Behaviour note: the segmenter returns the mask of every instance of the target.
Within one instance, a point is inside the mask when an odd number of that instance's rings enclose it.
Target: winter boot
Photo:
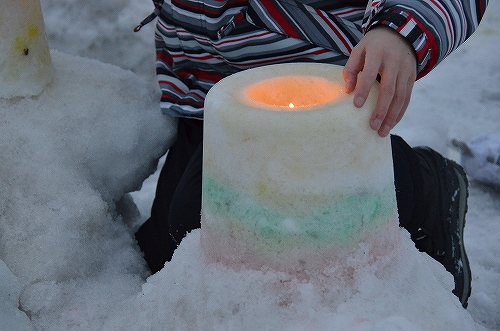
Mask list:
[[[435,151],[427,147],[421,147],[411,148],[402,138],[392,135],[391,139],[393,151],[394,169],[400,226],[408,230],[415,245],[420,251],[425,252],[444,266],[446,270],[453,275],[455,284],[453,292],[459,299],[463,307],[467,308],[467,302],[471,292],[471,273],[469,263],[464,245],[463,234],[467,209],[468,183],[463,167],[454,162],[445,158]]]
[[[466,308],[471,291],[471,271],[463,240],[463,235],[465,223],[465,215],[467,211],[468,183],[466,175],[462,167],[453,161],[445,158],[435,151],[427,147],[418,147],[413,149],[420,161],[424,187],[424,194],[427,199],[426,210],[422,224],[413,237],[416,246],[419,250],[424,251],[442,264],[454,276],[455,286],[453,292],[459,299],[463,307]]]

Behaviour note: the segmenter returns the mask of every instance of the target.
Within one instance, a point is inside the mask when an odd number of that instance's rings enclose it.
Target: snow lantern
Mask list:
[[[52,65],[41,8],[39,0],[5,0],[0,11],[0,98],[24,97],[38,95],[52,79]]]
[[[375,260],[377,255],[389,253],[399,241],[399,232],[390,139],[380,137],[369,126],[369,120],[376,103],[379,86],[374,86],[366,103],[361,109],[353,106],[353,94],[348,94],[343,90],[342,67],[333,65],[312,63],[292,63],[267,66],[246,70],[223,79],[210,90],[205,101],[201,240],[204,252],[209,259],[237,267],[244,265],[250,268],[271,267],[275,269],[296,272],[304,269],[316,269],[343,262],[353,248],[366,245],[367,251]]]

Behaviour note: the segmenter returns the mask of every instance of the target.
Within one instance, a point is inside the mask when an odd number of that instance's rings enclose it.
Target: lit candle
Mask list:
[[[202,215],[202,246],[212,260],[258,268],[265,264],[280,269],[291,269],[324,267],[340,254],[365,241],[374,251],[385,252],[380,246],[390,247],[398,237],[397,215],[394,191],[390,140],[379,137],[369,126],[369,120],[376,101],[378,87],[374,87],[364,107],[360,109],[353,106],[353,94],[346,94],[343,89],[342,67],[322,64],[282,64],[248,70],[223,79],[209,91],[205,104]]]
[[[39,94],[45,86],[52,78],[52,66],[41,8],[39,0],[10,0],[2,2],[2,8],[0,18],[0,98],[6,98],[32,96]]]
[[[324,78],[302,75],[289,75],[285,76],[267,79],[254,83],[247,88],[243,90],[242,98],[245,102],[260,108],[272,110],[295,110],[297,111],[311,109],[317,106],[323,105],[339,97],[342,92],[342,86],[338,83]]]

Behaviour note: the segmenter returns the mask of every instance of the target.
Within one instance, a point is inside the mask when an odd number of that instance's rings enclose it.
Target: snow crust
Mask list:
[[[296,281],[292,276],[267,270],[230,270],[215,264],[205,264],[199,249],[199,230],[186,237],[170,264],[154,276],[149,275],[132,235],[138,224],[146,218],[154,191],[155,175],[144,181],[171,143],[174,123],[159,113],[158,92],[152,77],[154,56],[152,26],[133,36],[129,31],[152,9],[150,1],[107,1],[43,0],[42,4],[51,48],[55,72],[54,81],[38,97],[0,101],[0,321],[0,330],[232,330],[236,329],[291,330],[500,330],[500,290],[500,193],[497,188],[471,182],[465,239],[473,273],[473,290],[467,310],[461,309],[451,292],[452,280],[442,267],[413,248],[405,232],[401,232],[402,247],[393,258],[370,265],[362,265],[347,278],[335,278],[335,270],[313,282]],[[500,66],[498,59],[500,1],[492,0],[479,30],[470,40],[415,86],[412,101],[406,115],[395,131],[412,145],[427,145],[450,157],[460,159],[449,143],[452,138],[468,142],[482,133],[500,133]],[[132,194],[136,208],[127,192],[138,190],[142,182],[144,189]],[[360,246],[356,261],[363,263],[363,250]],[[76,56],[95,57],[98,61]]]

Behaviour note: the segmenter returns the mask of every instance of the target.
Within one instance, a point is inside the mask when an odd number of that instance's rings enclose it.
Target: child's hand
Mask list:
[[[370,122],[370,127],[382,137],[387,136],[392,128],[401,120],[408,106],[416,76],[416,57],[413,49],[405,39],[391,28],[383,26],[377,26],[367,33],[353,50],[343,72],[346,92],[351,94],[357,86],[353,104],[357,107],[362,107],[378,74],[381,76],[379,97]],[[359,79],[357,74],[361,72]]]

